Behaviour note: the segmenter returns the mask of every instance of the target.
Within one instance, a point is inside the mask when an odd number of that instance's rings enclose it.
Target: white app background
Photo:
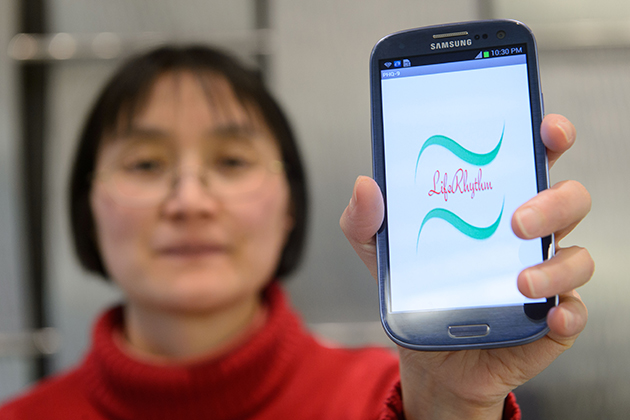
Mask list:
[[[542,262],[540,239],[525,241],[516,237],[511,228],[511,220],[514,210],[537,193],[526,64],[520,64],[463,71],[382,80],[382,87],[386,169],[392,311],[408,311],[510,305],[534,301],[524,297],[517,289],[516,280],[521,269]],[[469,164],[442,146],[431,145],[421,154],[416,175],[416,164],[421,147],[428,138],[435,135],[447,136],[471,152],[484,154],[494,150],[504,129],[503,141],[496,158],[484,167]],[[443,208],[455,214],[468,224],[478,227],[488,227],[497,220],[503,206],[503,212],[497,231],[487,239],[477,239],[467,236],[443,219],[429,219],[418,236],[423,217],[434,208]],[[434,183],[437,170],[441,181],[447,173],[448,187],[459,169],[468,173],[467,184],[474,183],[481,169],[481,183],[490,183],[492,189],[472,192],[428,195],[430,190],[440,191],[440,182]]]

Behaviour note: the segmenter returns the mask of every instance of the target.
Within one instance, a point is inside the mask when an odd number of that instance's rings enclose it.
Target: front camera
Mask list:
[[[505,38],[506,34],[506,32],[502,30],[501,30],[497,32],[496,35],[498,39],[502,39]]]

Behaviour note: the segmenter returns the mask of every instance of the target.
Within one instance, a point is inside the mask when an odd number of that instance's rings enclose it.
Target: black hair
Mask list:
[[[208,75],[217,75],[228,82],[236,97],[246,109],[253,109],[259,113],[279,145],[290,190],[294,226],[288,237],[275,273],[276,278],[285,277],[297,267],[304,248],[307,220],[307,188],[305,174],[294,135],[287,119],[277,102],[266,88],[259,71],[247,67],[228,54],[206,46],[195,45],[191,46],[165,46],[130,59],[118,70],[104,87],[89,113],[79,138],[70,181],[70,214],[73,242],[81,264],[86,269],[109,279],[96,239],[95,226],[90,201],[93,175],[100,145],[104,137],[119,130],[122,123],[130,125],[138,109],[144,105],[151,90],[158,77],[167,73],[183,71],[194,73],[200,80],[209,80]],[[207,95],[211,96],[207,84],[202,83]]]

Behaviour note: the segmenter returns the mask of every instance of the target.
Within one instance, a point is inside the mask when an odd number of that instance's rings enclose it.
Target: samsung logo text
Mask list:
[[[456,40],[433,43],[430,44],[430,49],[433,50],[453,48],[457,47],[472,46],[472,39],[463,39],[461,40]]]

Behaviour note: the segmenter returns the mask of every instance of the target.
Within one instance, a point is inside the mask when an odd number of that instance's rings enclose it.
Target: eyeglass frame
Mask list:
[[[128,207],[149,207],[157,204],[169,197],[177,187],[177,185],[186,174],[191,174],[191,171],[183,171],[181,166],[178,170],[170,170],[168,175],[170,178],[169,186],[163,197],[156,200],[149,200],[145,203],[138,202],[131,204],[131,202],[123,199],[117,198],[111,187],[109,187],[107,182],[114,171],[108,171],[94,172],[90,178],[91,182],[104,182],[107,193],[112,199],[120,205]],[[274,174],[286,173],[284,164],[281,160],[275,159],[266,164],[266,172]],[[205,193],[217,194],[211,190],[211,184],[207,179],[209,174],[207,172],[204,176],[203,170],[198,170],[196,174],[197,179],[204,187]],[[247,196],[256,192],[264,185],[264,179],[258,188],[250,192]],[[226,199],[222,195],[221,199]]]

